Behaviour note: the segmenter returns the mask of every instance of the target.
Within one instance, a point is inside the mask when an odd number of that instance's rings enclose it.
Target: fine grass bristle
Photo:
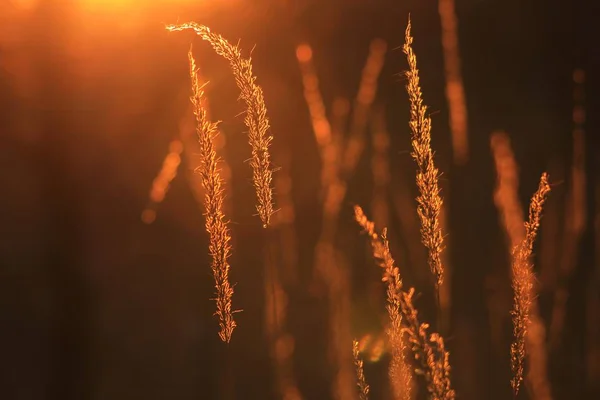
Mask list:
[[[524,366],[524,361],[526,353],[526,342],[530,320],[532,304],[534,300],[534,287],[535,279],[531,262],[533,247],[539,227],[544,203],[550,190],[547,173],[543,173],[537,190],[533,196],[529,208],[529,220],[525,224],[525,237],[512,251],[512,285],[514,292],[514,301],[512,313],[514,341],[511,345],[511,367],[513,374],[511,384],[514,394],[517,395],[523,378]]]
[[[405,43],[402,49],[406,55],[410,70],[406,71],[407,83],[406,88],[409,96],[410,104],[410,122],[412,145],[413,150],[411,154],[418,167],[416,181],[419,192],[417,199],[418,205],[417,209],[421,225],[421,233],[422,241],[427,249],[429,266],[436,279],[436,286],[438,290],[443,281],[444,269],[441,256],[443,249],[443,237],[440,219],[440,214],[443,202],[441,196],[438,182],[439,172],[434,163],[433,153],[431,147],[431,118],[427,116],[427,108],[423,103],[417,60],[412,48],[411,23],[409,19],[405,34]]]
[[[233,45],[220,35],[212,32],[208,27],[194,22],[175,25],[167,25],[166,29],[170,31],[179,31],[190,29],[211,45],[217,54],[225,58],[229,63],[244,102],[247,108],[244,121],[248,129],[249,143],[252,149],[250,164],[253,170],[253,183],[255,187],[257,198],[257,203],[256,207],[264,228],[268,228],[273,211],[272,173],[269,149],[273,137],[268,133],[270,126],[263,94],[262,88],[256,84],[256,78],[253,73],[251,58],[244,58],[239,48]]]
[[[406,400],[411,398],[411,375],[404,358],[404,346],[411,347],[415,362],[419,367],[416,371],[424,377],[429,394],[429,398],[433,400],[449,400],[455,398],[455,392],[452,388],[450,377],[449,352],[445,349],[444,340],[438,333],[427,333],[428,324],[419,322],[418,313],[412,302],[414,291],[412,287],[408,292],[404,291],[400,273],[391,254],[385,229],[381,235],[376,233],[373,222],[369,221],[360,206],[354,206],[355,218],[358,223],[368,235],[371,241],[373,256],[384,270],[383,279],[387,286],[387,310],[390,317],[390,327],[388,331],[389,340],[392,347],[392,355],[393,359],[390,366],[390,377],[392,381],[392,387],[396,383],[404,389],[401,399]]]
[[[212,270],[215,281],[217,313],[219,320],[220,329],[219,336],[223,342],[229,342],[236,325],[232,315],[232,301],[233,289],[229,282],[229,267],[228,259],[231,252],[230,235],[223,211],[223,181],[220,175],[218,166],[219,160],[213,142],[213,138],[217,131],[217,124],[208,120],[207,113],[203,105],[204,92],[199,82],[196,66],[191,47],[188,54],[192,87],[192,95],[190,99],[193,105],[193,110],[197,124],[196,129],[199,143],[201,163],[196,170],[200,175],[205,194],[204,200],[206,221],[205,226],[206,230],[209,235],[209,251],[212,257]]]

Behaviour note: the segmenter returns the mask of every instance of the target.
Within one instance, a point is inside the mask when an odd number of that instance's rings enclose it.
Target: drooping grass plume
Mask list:
[[[192,95],[190,99],[193,105],[193,111],[197,122],[196,130],[198,138],[200,151],[200,165],[197,170],[201,177],[205,195],[204,200],[206,221],[205,226],[209,236],[209,251],[212,257],[212,270],[215,281],[217,313],[219,320],[220,329],[219,336],[221,340],[228,343],[231,339],[232,333],[236,325],[232,313],[232,301],[233,289],[229,282],[229,266],[228,259],[231,253],[230,234],[223,212],[223,183],[218,166],[219,160],[212,140],[217,131],[217,124],[208,120],[207,113],[203,106],[203,100],[204,92],[198,80],[196,64],[190,47],[188,54],[190,69],[190,73],[192,84]]]
[[[407,57],[409,69],[406,73],[407,81],[407,90],[410,102],[410,124],[413,150],[411,154],[417,164],[418,169],[416,179],[419,195],[417,199],[418,205],[417,209],[421,225],[421,231],[422,241],[428,252],[428,263],[432,272],[435,276],[437,290],[442,283],[444,276],[444,269],[441,256],[443,249],[443,237],[440,219],[440,214],[443,202],[441,196],[438,182],[439,172],[434,163],[433,153],[430,145],[431,137],[431,118],[427,116],[427,108],[423,103],[417,60],[412,48],[411,23],[409,19],[405,34],[405,42],[403,50]]]
[[[265,228],[269,226],[273,210],[272,175],[269,147],[273,138],[269,131],[270,126],[263,94],[262,88],[256,84],[256,78],[253,73],[251,58],[244,58],[239,48],[233,45],[220,35],[212,32],[208,27],[194,22],[175,25],[167,25],[166,29],[170,31],[180,31],[188,29],[192,30],[205,41],[209,42],[217,54],[225,58],[229,63],[242,98],[246,105],[247,109],[244,122],[248,128],[249,143],[252,149],[250,164],[253,170],[253,181],[257,196],[257,211]]]
[[[514,302],[512,311],[514,340],[511,346],[511,366],[513,374],[511,385],[515,395],[518,394],[524,371],[524,361],[526,354],[526,342],[531,319],[532,304],[535,299],[534,289],[535,279],[532,268],[531,259],[534,243],[540,223],[543,206],[549,192],[548,175],[543,173],[540,180],[538,188],[531,200],[529,211],[529,220],[525,224],[525,238],[513,249],[512,258],[512,285],[514,292]]]
[[[447,400],[455,398],[455,392],[452,388],[450,377],[449,352],[445,349],[444,340],[438,333],[427,333],[428,324],[419,322],[417,311],[413,304],[412,299],[415,290],[411,288],[408,292],[404,291],[400,273],[391,254],[385,229],[381,235],[376,233],[373,222],[369,221],[361,207],[355,205],[355,219],[370,237],[374,257],[384,270],[383,280],[387,285],[387,310],[390,317],[390,326],[388,332],[392,349],[392,360],[390,368],[390,377],[393,381],[401,380],[405,389],[401,399],[410,399],[410,393],[405,392],[410,388],[410,373],[404,358],[404,343],[408,344],[412,351],[415,361],[420,367],[414,371],[424,376],[430,400]]]
[[[353,353],[356,370],[358,391],[360,400],[369,400],[369,386],[366,382],[363,366],[363,360],[360,358],[358,341],[355,338],[353,341]]]

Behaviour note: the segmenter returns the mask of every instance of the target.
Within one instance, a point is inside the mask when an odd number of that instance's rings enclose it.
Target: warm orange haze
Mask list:
[[[0,398],[66,400],[176,399],[491,400],[519,399],[548,400],[600,398],[600,175],[597,106],[598,80],[593,56],[588,6],[552,1],[541,10],[514,0],[437,0],[432,2],[381,0],[10,0],[0,5],[0,188]]]

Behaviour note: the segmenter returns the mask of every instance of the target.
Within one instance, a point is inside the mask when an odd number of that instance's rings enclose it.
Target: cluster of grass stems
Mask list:
[[[389,380],[393,399],[410,400],[415,398],[415,379],[422,379],[430,400],[446,400],[458,398],[451,381],[451,359],[442,336],[430,328],[429,324],[420,320],[413,299],[415,288],[404,288],[401,271],[391,253],[385,226],[376,228],[359,205],[355,207],[355,219],[369,239],[372,256],[382,271],[382,280],[386,289],[388,322],[386,332],[391,354]],[[542,174],[538,189],[531,199],[528,222],[524,222],[516,194],[516,185],[511,181],[510,156],[504,164],[501,136],[491,143],[498,165],[498,185],[495,197],[512,248],[513,328],[514,340],[510,349],[513,392],[517,395],[525,374],[525,360],[536,350],[528,331],[537,312],[534,274],[531,258],[545,200],[550,190],[547,173]],[[229,281],[230,232],[223,209],[224,191],[214,140],[218,125],[208,119],[203,88],[200,83],[195,60],[190,49],[188,56],[192,93],[190,98],[195,117],[201,163],[197,168],[203,186],[206,223],[216,291],[216,314],[219,320],[221,341],[230,342],[235,326],[232,307],[233,287]],[[345,194],[345,180],[352,171],[364,140],[360,135],[362,120],[358,120],[358,129],[348,142],[345,153],[339,151],[341,139],[324,115],[316,79],[311,78],[311,48],[305,45],[298,47],[298,56],[305,78],[305,92],[324,166],[323,184],[325,228],[317,250],[316,269],[329,286],[331,297],[345,295],[344,286],[333,282],[341,273],[333,246],[333,237],[341,200]],[[403,51],[407,59],[406,88],[410,102],[409,125],[411,132],[412,156],[416,164],[417,206],[421,238],[438,295],[445,273],[442,259],[444,236],[440,219],[443,203],[439,182],[440,173],[435,164],[431,141],[432,124],[422,97],[417,59],[412,47],[410,19],[406,30]],[[257,201],[256,207],[263,227],[269,228],[273,214],[272,168],[269,147],[272,140],[263,93],[253,73],[251,59],[243,56],[241,50],[205,26],[191,22],[165,27],[170,31],[192,30],[228,62],[246,107],[245,122],[248,129],[248,141],[251,147],[251,164]],[[354,340],[351,348],[340,348],[337,356],[339,361],[354,360],[357,390],[348,394],[338,387],[338,397],[369,399],[369,386],[365,377],[358,341]],[[376,81],[385,54],[385,43],[374,42],[372,62],[365,67],[365,82]],[[367,110],[374,99],[363,94],[357,98],[358,107]],[[346,380],[340,379],[340,386],[346,385]]]

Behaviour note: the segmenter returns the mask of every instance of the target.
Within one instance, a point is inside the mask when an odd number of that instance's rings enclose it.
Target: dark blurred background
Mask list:
[[[302,42],[310,43],[326,107],[338,96],[354,99],[371,39],[382,38],[389,44],[375,105],[384,108],[390,139],[391,186],[415,195],[414,164],[410,157],[409,105],[402,73],[408,67],[401,49],[410,12],[424,95],[433,117],[432,145],[442,174],[442,187],[447,209],[449,262],[452,267],[450,324],[445,332],[458,399],[511,399],[509,349],[511,337],[509,257],[493,199],[496,176],[489,142],[492,131],[505,130],[510,137],[519,169],[521,202],[526,206],[542,172],[548,170],[554,188],[545,215],[555,223],[541,234],[536,251],[536,268],[558,269],[565,229],[565,206],[573,162],[574,70],[585,71],[585,226],[575,248],[572,272],[540,287],[541,316],[549,326],[556,286],[565,287],[567,316],[560,340],[549,349],[548,372],[554,399],[600,398],[598,212],[600,185],[598,179],[599,39],[598,4],[584,1],[456,0],[459,45],[468,111],[469,159],[463,166],[453,163],[437,1],[404,0],[155,0],[1,0],[0,13],[0,397],[4,399],[280,399],[265,330],[264,248],[266,235],[256,215],[241,101],[226,62],[191,33],[167,33],[164,24],[193,20],[209,26],[252,55],[259,84],[263,86],[274,137],[273,154],[288,154],[298,247],[297,281],[282,284],[288,296],[286,329],[294,340],[293,369],[299,390],[306,399],[331,399],[332,367],[328,356],[327,298],[310,284],[323,211],[319,198],[320,160],[304,96],[295,48]],[[204,219],[187,176],[195,169],[185,156],[151,224],[140,217],[171,142],[179,137],[181,121],[190,118],[187,51],[191,42],[205,78],[213,119],[221,121],[231,175],[232,282],[236,282],[234,304],[238,326],[228,346],[218,340]],[[352,204],[370,205],[372,189],[368,148],[361,158],[340,211],[338,247],[345,257],[351,284],[351,336],[380,335],[384,308],[374,308],[368,300],[371,290],[383,290],[359,229],[352,220]],[[411,256],[402,256],[411,240],[395,212],[390,215],[390,238],[408,285],[415,286],[423,320],[435,321],[431,282],[418,278],[428,266],[410,264]],[[386,355],[365,365],[374,398],[386,398]],[[500,340],[494,340],[492,304],[500,304]]]

